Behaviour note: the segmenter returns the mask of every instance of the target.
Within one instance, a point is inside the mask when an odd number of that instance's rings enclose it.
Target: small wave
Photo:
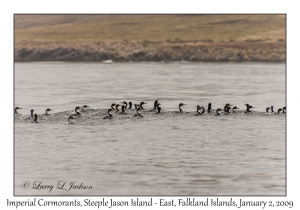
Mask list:
[[[84,113],[82,113],[70,122],[68,122],[68,118],[74,111],[66,111],[54,113],[47,116],[42,114],[38,114],[38,123],[47,123],[51,124],[60,123],[64,125],[73,125],[77,124],[90,125],[96,125],[105,123],[112,124],[117,121],[121,120],[127,123],[126,121],[131,122],[151,121],[167,119],[178,118],[183,118],[188,121],[188,119],[202,119],[200,118],[206,119],[213,118],[217,120],[224,121],[235,118],[260,117],[268,118],[271,117],[285,117],[285,114],[267,114],[263,112],[256,112],[246,113],[243,111],[238,111],[235,113],[231,113],[227,114],[221,113],[221,115],[216,115],[216,111],[214,109],[212,112],[199,115],[196,111],[188,112],[183,112],[162,110],[158,115],[156,112],[150,112],[150,110],[143,110],[141,114],[144,117],[134,117],[137,111],[133,110],[128,110],[124,113],[120,112],[114,113],[112,119],[103,119],[107,114],[107,109],[89,109]],[[28,115],[20,115],[15,116],[15,123],[29,123],[34,120]],[[174,125],[173,129],[181,129]]]
[[[103,63],[108,64],[114,63],[111,59],[109,60],[104,60]]]

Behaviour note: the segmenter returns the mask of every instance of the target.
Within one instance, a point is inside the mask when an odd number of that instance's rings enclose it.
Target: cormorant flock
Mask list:
[[[112,119],[114,113],[126,114],[126,110],[132,110],[132,102],[127,103],[126,101],[122,101],[124,102],[110,104],[112,105],[108,110],[108,115],[102,119]],[[217,107],[215,116],[221,115],[222,110],[224,115],[231,113],[236,113],[236,109],[241,109],[228,103],[224,105],[224,109],[218,108]],[[75,113],[71,115],[67,119],[69,123],[73,123],[72,121],[81,115],[81,114],[86,112],[86,109],[90,108],[89,106],[85,105],[81,107],[77,106],[75,108]],[[134,108],[137,112],[132,116],[135,117],[143,118],[142,112],[144,109],[143,105],[148,104],[144,102],[139,103],[141,104],[134,104]],[[154,112],[157,114],[162,114],[161,109],[159,99],[155,100],[153,109],[147,111]],[[205,114],[205,107],[198,105],[196,107],[196,115],[201,115]],[[37,114],[33,114],[34,110],[32,108],[30,111],[30,117],[27,119],[33,119],[33,123],[38,123],[37,118]],[[266,108],[266,114],[274,114],[274,108],[275,107],[271,106]],[[251,113],[251,108],[256,108],[248,104],[243,104],[247,107],[244,113]],[[277,114],[286,114],[286,107],[277,109]],[[178,113],[183,113],[182,107],[187,104],[180,103],[178,107],[179,109]],[[207,113],[212,112],[212,104],[210,103],[208,104]],[[49,116],[49,112],[54,110],[47,108],[44,116]],[[18,110],[23,108],[15,107],[14,112],[15,115],[18,115]],[[119,108],[121,105],[121,111]]]

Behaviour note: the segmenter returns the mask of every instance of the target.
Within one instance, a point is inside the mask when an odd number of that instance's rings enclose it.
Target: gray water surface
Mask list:
[[[255,63],[117,63],[110,64],[91,63],[15,63],[15,106],[23,107],[15,117],[15,195],[22,195],[285,195],[286,184],[285,179],[285,143],[286,119],[285,114],[265,114],[266,107],[273,105],[276,109],[285,106],[285,64]],[[112,103],[124,101],[138,103],[142,101],[147,103],[142,112],[143,118],[134,118],[135,110],[126,110],[126,114],[113,113],[113,120],[103,119]],[[86,104],[91,107],[71,124],[67,120],[76,107]],[[240,108],[237,113],[215,115],[215,109],[224,107],[227,102]],[[201,105],[207,108],[208,102],[212,103],[213,112],[200,116],[196,115],[196,106]],[[64,188],[69,188],[71,182],[83,186],[92,186],[92,189],[80,189],[62,190],[56,188],[64,183]],[[163,113],[149,112],[158,97]],[[38,115],[38,123],[32,123],[29,117],[32,108]],[[246,102],[255,107],[252,113],[244,113]],[[180,102],[186,103],[182,113],[177,113]],[[49,116],[43,116],[47,107],[53,109]],[[54,189],[40,189],[53,185]]]

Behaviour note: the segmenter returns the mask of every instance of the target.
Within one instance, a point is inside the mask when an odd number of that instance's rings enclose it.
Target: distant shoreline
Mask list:
[[[286,62],[286,14],[264,14],[258,15],[250,14],[204,15],[206,14],[190,15],[185,14],[157,15],[88,15],[74,14],[58,15],[29,14],[23,15],[14,15],[14,61],[19,62],[45,61],[90,62],[102,62],[108,60],[115,62],[171,62],[176,61],[211,62]]]
[[[83,62],[101,62],[105,61],[122,62],[172,62],[176,61],[199,62],[286,62],[286,56],[285,43],[275,43],[261,42],[249,43],[245,42],[207,43],[194,44],[188,43],[171,43],[149,42],[127,42],[122,41],[118,42],[102,42],[62,43],[40,42],[34,42],[30,43],[26,42],[26,45],[21,43],[15,43],[14,56],[14,62],[48,61]]]

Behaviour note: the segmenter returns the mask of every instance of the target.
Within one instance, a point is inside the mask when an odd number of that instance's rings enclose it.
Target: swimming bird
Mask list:
[[[224,113],[228,114],[229,112],[230,114],[230,106],[233,106],[231,104],[227,103],[224,107]]]
[[[157,113],[156,114],[162,113],[161,112],[160,113],[161,109],[160,105],[162,104],[158,103],[157,103],[156,107],[157,109]]]
[[[139,107],[139,105],[138,104],[134,104],[135,108],[136,111]]]
[[[78,110],[82,109],[78,106],[76,107],[75,108],[75,115],[77,115],[78,116],[82,114],[76,110]]]
[[[48,108],[46,109],[46,113],[43,115],[48,116],[49,116],[49,113],[47,112],[52,111],[54,111],[52,109]]]
[[[145,109],[143,107],[143,105],[148,103],[142,102],[141,102],[139,106],[141,110]]]
[[[216,111],[216,115],[217,113],[216,117],[217,115],[221,115],[220,112],[221,111],[223,110],[220,108],[219,107]]]
[[[91,107],[88,107],[90,106],[84,105],[82,108],[82,112],[86,113],[86,109]]]
[[[236,114],[236,109],[241,109],[236,106],[235,105],[232,109],[234,114],[235,112]]]
[[[270,107],[267,107],[266,109],[266,113],[270,114]]]
[[[205,109],[202,105],[201,107],[202,111],[202,114],[205,114]]]
[[[122,110],[121,108],[122,112],[119,114],[126,114],[125,111],[125,110],[127,106],[127,102],[121,102],[124,104],[121,106]]]
[[[111,105],[111,109],[113,110],[117,109],[115,108],[116,104],[114,103],[112,104]]]
[[[282,110],[284,115],[286,112],[286,107],[282,107],[284,108]]]
[[[120,104],[116,104],[115,106],[116,110],[116,112],[119,112],[119,108]]]
[[[82,109],[78,106],[76,107],[75,108],[75,113],[70,115],[68,119],[68,122],[73,123],[73,122],[69,121],[73,119],[77,119],[77,117],[79,117],[81,113],[76,110],[78,110]]]
[[[154,108],[151,110],[150,109],[150,113],[152,111],[155,111],[157,107],[158,101],[160,99],[156,99],[158,100],[155,100],[154,104]]]
[[[34,114],[33,116],[34,110],[32,108],[30,111],[30,117],[27,119],[34,118]]]
[[[275,113],[274,112],[273,108],[275,107],[271,106],[271,113]]]
[[[209,102],[207,112],[210,113],[212,109],[211,106],[213,105],[210,103]]]
[[[282,108],[279,108],[277,112],[277,114],[281,114],[282,110]]]
[[[34,111],[32,108],[30,111],[32,119],[34,116],[33,115]]]
[[[159,98],[156,100],[155,99],[154,106],[154,110],[156,110]]]
[[[28,120],[34,118],[34,114],[33,116],[34,110],[32,108],[30,111],[30,116],[26,118]]]
[[[16,107],[14,110],[14,114],[17,114],[18,115],[17,109],[18,110],[19,109],[23,109],[19,107]]]
[[[251,109],[254,108],[256,108],[248,104],[243,104],[246,105],[246,109],[245,113],[251,112]]]
[[[143,116],[142,116],[140,111],[142,110],[141,107],[138,107],[136,111],[137,113],[132,117],[142,117],[143,119]]]
[[[197,107],[197,113],[199,113],[195,115],[202,115],[202,111],[201,113],[202,107],[198,105],[197,105],[196,109]]]
[[[68,119],[68,123],[69,122],[73,124],[73,122],[69,120],[77,119],[77,115],[75,114],[71,115],[70,115]]]
[[[34,114],[34,121],[31,122],[33,123],[38,123],[37,120],[37,114]]]
[[[120,102],[122,103],[126,106],[123,108],[127,109],[127,105],[128,105],[126,101],[122,101],[124,102]]]
[[[132,109],[132,102],[127,103],[129,104],[129,105],[128,109]]]
[[[108,116],[106,116],[102,119],[112,119],[113,118],[112,113],[113,110],[112,109],[108,109]]]
[[[179,106],[179,111],[182,112],[184,111],[182,110],[181,107],[186,105],[187,104],[180,103]]]

